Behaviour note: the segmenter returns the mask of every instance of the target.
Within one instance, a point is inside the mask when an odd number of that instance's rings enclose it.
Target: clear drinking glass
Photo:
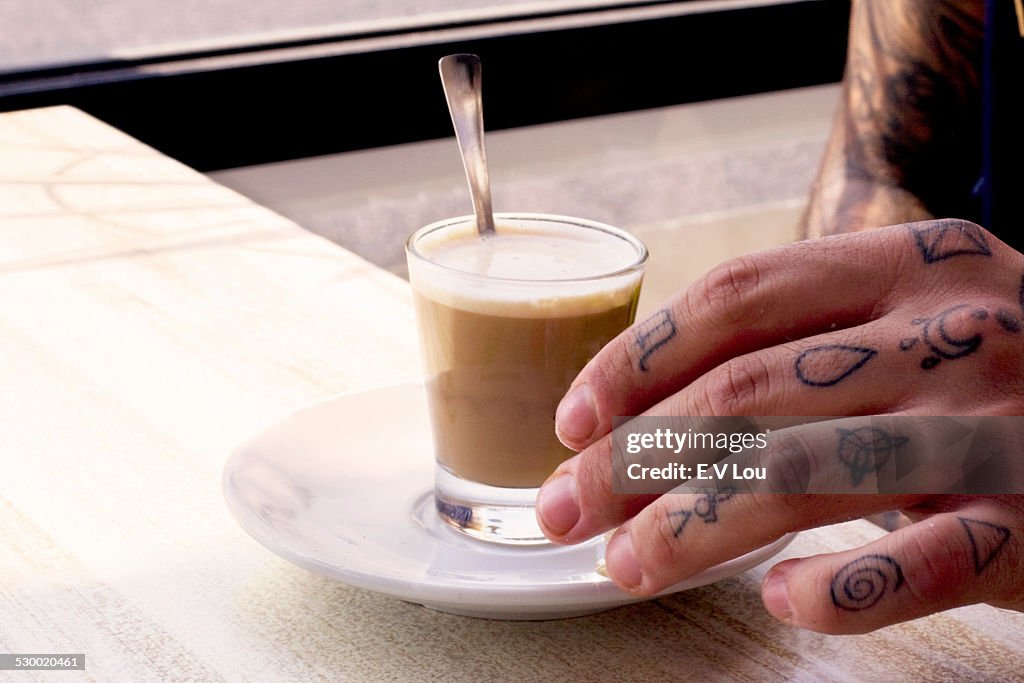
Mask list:
[[[648,251],[642,242],[623,230],[584,219],[542,214],[507,213],[496,215],[497,233],[480,237],[473,216],[453,218],[422,227],[407,240],[406,251],[415,303],[436,462],[435,495],[437,511],[446,522],[475,538],[510,544],[533,544],[546,542],[536,523],[534,505],[538,487],[571,452],[556,439],[554,427],[555,408],[580,370],[604,345],[633,322]]]

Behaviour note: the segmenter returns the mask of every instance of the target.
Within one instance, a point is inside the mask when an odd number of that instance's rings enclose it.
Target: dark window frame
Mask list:
[[[207,171],[418,141],[452,135],[436,71],[437,58],[453,52],[475,52],[483,57],[487,128],[493,130],[830,83],[840,81],[845,61],[849,0],[798,0],[776,4],[718,4],[707,10],[685,1],[632,3],[628,11],[594,10],[425,27],[415,31],[321,37],[119,61],[109,61],[0,74],[0,111],[64,104],[76,106],[197,169]]]

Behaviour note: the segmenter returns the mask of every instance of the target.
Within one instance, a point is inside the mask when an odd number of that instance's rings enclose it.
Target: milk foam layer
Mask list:
[[[529,317],[550,315],[557,309],[559,315],[582,315],[620,305],[633,297],[641,275],[640,268],[613,277],[608,274],[628,269],[640,260],[640,250],[622,237],[595,229],[550,222],[500,221],[495,235],[480,238],[472,224],[444,231],[441,235],[426,238],[417,244],[417,251],[433,264],[410,260],[410,278],[419,293],[446,305],[474,312]]]
[[[613,272],[629,266],[637,258],[636,250],[616,237],[601,241],[570,234],[545,234],[514,231],[483,238],[472,237],[446,241],[427,256],[437,264],[465,272],[491,277],[524,280],[559,280],[594,277]]]

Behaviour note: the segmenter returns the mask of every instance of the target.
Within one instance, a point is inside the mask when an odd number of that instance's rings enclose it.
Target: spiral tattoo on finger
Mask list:
[[[834,577],[831,586],[831,595],[833,603],[838,608],[849,611],[861,611],[872,607],[888,593],[897,591],[904,584],[904,575],[901,567],[891,556],[872,554],[857,559],[844,566]]]

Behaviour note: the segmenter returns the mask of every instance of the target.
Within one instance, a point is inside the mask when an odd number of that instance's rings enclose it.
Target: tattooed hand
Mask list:
[[[549,539],[572,544],[619,526],[605,557],[608,572],[620,587],[637,595],[651,595],[702,570],[752,550],[791,531],[821,526],[898,508],[917,522],[857,550],[779,563],[766,577],[762,596],[770,612],[789,624],[832,633],[857,633],[975,601],[1024,610],[1024,496],[704,494],[612,494],[610,433],[614,416],[1024,415],[1024,257],[972,223],[943,219],[796,243],[724,263],[668,302],[662,309],[613,340],[578,376],[556,412],[559,439],[581,453],[561,465],[540,491],[537,515]],[[839,429],[838,464],[855,487],[907,444],[905,438],[875,428]]]

